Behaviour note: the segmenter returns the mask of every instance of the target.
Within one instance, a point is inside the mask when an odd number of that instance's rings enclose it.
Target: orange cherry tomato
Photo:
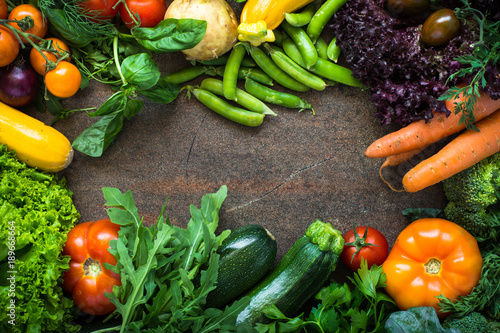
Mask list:
[[[412,307],[431,306],[435,308],[440,319],[446,317],[445,313],[440,312],[439,300],[436,296],[442,295],[454,301],[459,295],[468,295],[477,284],[480,278],[483,260],[477,242],[473,236],[460,226],[452,222],[438,218],[423,218],[413,222],[402,231],[395,242],[391,251],[382,266],[387,278],[387,284],[386,291],[394,300],[401,310],[406,310]]]
[[[6,1],[7,0],[0,0],[0,19],[6,19],[8,16],[8,7]]]
[[[110,313],[116,309],[115,305],[103,294],[112,292],[113,286],[120,286],[121,282],[120,275],[110,270],[106,269],[103,265],[105,263],[115,266],[117,262],[115,257],[109,251],[109,241],[118,238],[118,233],[120,226],[111,222],[110,219],[102,219],[95,222],[86,222],[78,224],[70,230],[67,237],[67,241],[63,250],[63,255],[68,255],[71,257],[69,265],[69,270],[65,272],[62,286],[64,291],[71,293],[74,303],[79,309],[86,313],[93,315],[105,315]]]
[[[45,75],[45,84],[49,92],[58,97],[63,98],[67,98],[73,96],[79,90],[82,80],[81,74],[77,67],[71,63],[67,61],[60,61],[55,68],[49,71]]]
[[[28,4],[23,4],[13,8],[8,17],[9,20],[16,20],[20,21],[29,15],[33,20],[33,26],[24,31],[25,32],[36,36],[41,38],[45,37],[48,30],[48,20],[43,16],[42,12],[32,5]],[[18,24],[19,23],[10,22],[9,24],[19,30],[23,31]],[[22,41],[26,44],[27,39],[21,36],[20,36]],[[31,41],[35,38],[30,37]]]
[[[66,54],[70,55],[70,50],[67,44],[63,41],[57,38],[47,38],[46,41],[53,41],[50,45],[50,49],[53,49],[57,52],[51,52],[43,50],[41,52],[37,49],[33,47],[30,52],[30,62],[33,68],[38,74],[43,75],[49,70],[47,60],[54,63],[59,59]],[[69,60],[69,58],[65,58],[65,60]],[[48,59],[46,60],[43,55]]]
[[[8,65],[14,61],[19,53],[20,47],[19,41],[13,33],[6,27],[0,24],[0,68]]]

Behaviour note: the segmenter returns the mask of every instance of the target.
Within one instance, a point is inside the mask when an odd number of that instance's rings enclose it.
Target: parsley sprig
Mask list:
[[[455,14],[459,19],[464,20],[471,17],[478,23],[479,31],[479,40],[471,46],[474,50],[470,54],[455,58],[464,66],[448,78],[448,82],[456,80],[454,79],[472,76],[471,80],[469,84],[461,87],[454,86],[438,98],[442,101],[453,100],[463,95],[463,101],[455,103],[454,110],[454,114],[461,114],[460,124],[465,123],[467,129],[478,131],[477,127],[474,124],[476,120],[473,113],[474,107],[482,90],[488,85],[486,78],[488,66],[500,64],[500,21],[492,21],[487,19],[487,15],[476,9],[471,7],[468,0],[462,0],[464,7],[455,9]]]

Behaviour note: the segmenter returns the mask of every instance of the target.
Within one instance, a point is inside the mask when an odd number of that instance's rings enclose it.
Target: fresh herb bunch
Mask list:
[[[272,321],[266,324],[257,324],[256,328],[259,333],[272,332],[319,332],[323,333],[372,332],[383,332],[385,322],[390,314],[398,309],[395,304],[383,289],[386,285],[386,278],[381,266],[374,265],[368,268],[366,260],[362,260],[360,268],[349,280],[355,285],[353,289],[346,283],[332,282],[318,293],[316,297],[320,303],[312,309],[306,318],[302,315],[294,318],[287,318],[276,306],[264,309],[267,317]]]
[[[200,210],[191,204],[191,218],[186,229],[172,225],[168,217],[164,215],[165,204],[156,223],[147,227],[139,215],[130,191],[123,193],[114,188],[102,188],[111,221],[121,225],[118,239],[110,242],[110,252],[117,258],[117,265],[113,266],[105,264],[107,268],[119,273],[121,277],[122,285],[114,289],[113,294],[106,294],[118,308],[107,320],[117,317],[122,323],[118,326],[101,329],[95,332],[182,332],[186,331],[199,332],[222,331],[227,332],[234,331],[237,314],[248,304],[249,299],[243,298],[224,310],[210,308],[204,309],[206,298],[209,292],[214,289],[217,280],[219,255],[215,252],[230,231],[226,230],[219,235],[215,235],[219,220],[219,211],[227,195],[227,187],[223,186],[215,193],[208,194],[202,198]]]

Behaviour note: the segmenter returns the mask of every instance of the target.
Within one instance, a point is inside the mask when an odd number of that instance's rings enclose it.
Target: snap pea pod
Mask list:
[[[308,69],[312,68],[316,63],[319,56],[315,46],[312,40],[310,39],[305,30],[299,27],[295,27],[291,26],[287,21],[283,21],[281,26],[285,32],[295,43],[298,47],[301,54],[305,62],[307,70]]]
[[[215,68],[208,66],[194,66],[190,67],[184,68],[180,70],[162,75],[160,79],[165,82],[176,84],[184,83],[194,79],[210,71],[212,74],[215,70]]]
[[[307,36],[309,36],[313,43],[318,39],[327,23],[333,16],[348,0],[326,0],[320,7],[313,16],[310,21],[306,29]]]
[[[247,110],[267,115],[271,115],[276,116],[276,113],[271,109],[263,102],[254,96],[243,90],[236,87],[236,98],[234,101],[240,105]],[[201,83],[199,87],[220,96],[224,96],[223,81],[217,79],[211,78],[206,78]]]
[[[328,45],[324,39],[320,36],[316,41],[315,46],[319,57],[324,59],[328,59]]]
[[[242,80],[248,77],[262,84],[269,86],[273,86],[273,79],[268,75],[264,71],[257,67],[240,67],[238,73],[238,80]],[[221,77],[223,77],[225,69],[225,66],[220,66],[215,68],[215,74]]]
[[[337,62],[340,55],[341,51],[340,47],[336,44],[336,37],[334,37],[328,45],[327,52],[327,58],[332,61]]]
[[[267,74],[282,86],[294,91],[303,92],[308,91],[310,88],[296,80],[286,73],[274,63],[274,61],[260,48],[246,43],[247,49],[252,57],[255,61],[258,66]]]
[[[265,115],[233,106],[225,100],[210,92],[204,89],[189,86],[187,89],[203,104],[211,110],[232,121],[245,126],[256,127],[262,124]]]
[[[326,87],[326,83],[319,77],[313,74],[309,71],[299,65],[291,59],[280,49],[276,47],[271,47],[267,42],[264,46],[275,63],[279,67],[285,72],[298,81],[311,88],[318,91],[323,91]]]
[[[238,72],[242,62],[242,60],[246,53],[246,49],[242,44],[238,43],[233,48],[230,53],[228,60],[225,66],[223,77],[223,94],[226,99],[231,100],[235,100],[236,98],[237,81],[238,77]]]
[[[312,2],[308,5],[301,11],[292,13],[285,13],[285,20],[291,25],[295,27],[301,27],[307,25],[310,21],[317,10],[318,10],[320,1],[318,0]]]
[[[352,76],[352,71],[345,67],[336,64],[330,61],[320,58],[319,57],[317,63],[311,71],[320,77],[354,87],[367,88],[360,81]],[[289,38],[284,38],[283,43],[283,50],[291,59],[301,66],[305,68],[306,64],[299,50],[293,41]]]
[[[306,109],[310,109],[314,115],[314,110],[312,106],[305,100],[295,95],[288,93],[275,90],[261,84],[251,79],[247,78],[245,81],[245,90],[249,93],[262,101],[272,104],[282,106],[289,108],[296,108],[302,110]]]

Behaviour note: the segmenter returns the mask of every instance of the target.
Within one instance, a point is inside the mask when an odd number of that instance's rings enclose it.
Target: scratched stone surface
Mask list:
[[[319,92],[313,91],[298,94],[313,105],[316,114],[270,105],[276,113],[277,117],[267,117],[262,125],[256,128],[248,128],[234,123],[209,110],[194,98],[188,99],[183,91],[172,104],[160,105],[145,101],[143,110],[124,124],[122,131],[101,157],[91,158],[76,151],[73,163],[59,174],[67,179],[69,188],[73,191],[75,204],[81,215],[81,222],[107,217],[102,190],[104,186],[132,192],[137,206],[146,223],[154,223],[167,199],[166,210],[173,224],[185,226],[190,218],[189,205],[199,206],[202,195],[216,191],[223,185],[228,186],[228,195],[221,210],[219,230],[230,229],[247,224],[260,224],[269,230],[278,242],[278,260],[304,232],[309,224],[317,219],[330,223],[343,233],[354,225],[369,225],[382,231],[391,245],[408,222],[402,214],[403,209],[424,207],[443,208],[446,203],[441,184],[436,185],[416,193],[394,192],[379,178],[379,168],[383,161],[366,158],[363,152],[371,142],[396,128],[380,125],[374,114],[375,110],[367,91],[338,84]],[[93,81],[89,87],[63,102],[67,108],[99,107],[113,92],[106,86]],[[80,112],[53,125],[72,141],[95,120]],[[180,52],[154,56],[163,74],[190,66]],[[418,161],[413,160],[398,167],[389,168],[384,171],[387,181],[400,189],[402,175]],[[22,110],[48,124],[51,120],[49,113],[41,114],[29,107]],[[425,154],[430,154],[438,148],[434,145]],[[239,13],[241,4],[231,3]],[[338,277],[342,276],[343,267],[339,264]],[[195,85],[201,82],[200,78],[189,83]]]

